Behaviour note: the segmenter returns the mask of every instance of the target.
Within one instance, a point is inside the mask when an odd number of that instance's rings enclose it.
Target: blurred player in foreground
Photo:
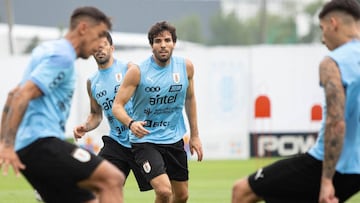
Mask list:
[[[343,202],[359,191],[360,187],[360,101],[360,44],[358,32],[358,28],[360,17],[360,6],[356,0],[332,0],[324,5],[319,15],[323,42],[331,52],[321,62],[319,67],[320,75],[320,83],[325,93],[325,103],[323,122],[315,145],[306,153],[282,160],[260,169],[255,173],[246,178],[237,181],[233,187],[232,198],[232,203],[255,202],[262,200],[276,203],[283,202],[310,203],[314,202],[327,203]]]
[[[9,93],[3,112],[0,141],[0,166],[6,176],[8,169],[11,165],[17,175],[21,172],[47,203],[68,202],[97,202],[96,194],[100,202],[113,203],[118,203],[123,201],[122,189],[124,181],[124,175],[111,163],[85,150],[63,140],[65,136],[65,125],[68,118],[75,85],[76,75],[74,63],[77,58],[86,59],[97,51],[102,38],[111,28],[111,23],[108,17],[101,11],[93,7],[79,7],[72,12],[69,29],[64,38],[44,43],[35,48],[23,78],[18,87]]]

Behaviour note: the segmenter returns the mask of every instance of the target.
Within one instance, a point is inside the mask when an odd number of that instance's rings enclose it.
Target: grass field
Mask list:
[[[233,183],[237,178],[245,176],[252,172],[257,168],[272,162],[275,159],[252,159],[248,160],[205,161],[201,162],[191,161],[189,163],[190,174],[189,189],[190,194],[189,203],[230,203],[231,195],[231,188]],[[4,176],[0,175],[0,203],[37,203],[32,189],[23,177],[17,178],[12,174],[8,176]],[[130,175],[127,181],[124,192],[125,196],[125,203],[153,203],[154,195],[153,191],[139,193],[134,177]],[[348,203],[360,203],[360,193],[352,198]]]

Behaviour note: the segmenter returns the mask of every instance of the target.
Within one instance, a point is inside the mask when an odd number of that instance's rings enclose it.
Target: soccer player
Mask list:
[[[196,109],[196,102],[194,88],[194,67],[190,60],[179,57],[171,56],[176,43],[177,37],[175,28],[167,22],[158,22],[149,29],[148,36],[149,42],[152,48],[153,55],[146,60],[138,67],[130,68],[126,74],[123,82],[116,96],[113,108],[113,112],[116,118],[127,125],[131,131],[130,140],[135,157],[136,162],[140,165],[145,176],[149,180],[155,191],[157,203],[164,202],[186,202],[188,198],[188,170],[187,155],[184,149],[183,137],[186,131],[182,113],[184,105],[189,120],[190,132],[190,147],[191,153],[196,152],[198,161],[202,161],[203,153],[200,138],[198,133]],[[133,115],[131,116],[126,112],[125,105],[130,99],[132,97],[133,107]]]
[[[150,184],[141,173],[140,168],[136,163],[132,151],[131,153],[129,138],[127,126],[118,121],[113,115],[112,110],[112,106],[115,96],[128,68],[133,64],[129,63],[125,63],[115,59],[113,55],[114,49],[112,37],[108,31],[106,35],[101,39],[102,41],[98,51],[94,54],[94,58],[96,61],[98,66],[98,70],[87,82],[87,89],[90,101],[90,113],[85,123],[74,128],[74,135],[75,139],[81,138],[88,132],[98,127],[102,120],[104,111],[110,128],[109,136],[103,136],[102,138],[104,145],[98,155],[106,159],[118,167],[125,175],[127,177],[131,169],[137,181],[140,191],[145,191],[153,189]],[[124,106],[129,115],[132,115],[132,105],[130,101]]]
[[[322,33],[322,41],[331,52],[321,61],[319,68],[321,85],[324,89],[325,94],[325,108],[322,125],[315,145],[306,153],[282,160],[260,169],[248,177],[237,181],[233,186],[232,197],[232,203],[257,202],[263,199],[267,202],[295,202],[307,203],[314,202],[327,203],[344,202],[360,190],[360,125],[359,121],[360,111],[360,44],[358,32],[358,28],[360,17],[360,6],[356,0],[333,0],[326,3],[319,14],[320,26]]]
[[[0,141],[0,166],[6,175],[8,170],[11,165],[18,176],[20,171],[46,202],[50,203],[79,202],[96,202],[95,194],[100,202],[113,203],[123,202],[122,189],[125,177],[116,167],[109,162],[85,150],[65,141],[65,125],[68,118],[76,80],[76,75],[74,64],[77,58],[86,59],[97,51],[102,38],[111,28],[111,23],[108,17],[101,11],[94,7],[79,7],[72,12],[69,29],[64,38],[43,43],[33,50],[30,62],[19,85],[9,95],[3,111]]]

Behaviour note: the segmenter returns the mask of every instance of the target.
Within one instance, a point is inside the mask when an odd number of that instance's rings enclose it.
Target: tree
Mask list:
[[[296,24],[294,18],[292,17],[285,18],[283,17],[272,15],[274,16],[268,16],[268,23],[267,28],[268,26],[268,31],[266,41],[267,44],[291,44],[296,43],[298,42]]]
[[[317,18],[316,14],[318,13],[319,7],[320,9],[323,4],[323,2],[322,0],[318,0],[318,1],[308,4],[305,8],[303,12],[308,16],[310,25],[309,33],[301,38],[300,41],[300,42],[305,43],[310,43],[316,41],[318,41],[320,35],[319,32],[320,31],[317,24],[314,19]],[[360,3],[360,0],[358,0],[359,1]]]
[[[182,40],[199,43],[204,43],[204,38],[202,34],[202,31],[201,22],[198,15],[191,15],[185,17],[177,22],[173,23],[175,24],[177,30],[177,34],[181,40]]]
[[[245,29],[243,29],[243,26],[238,19],[235,13],[233,12],[227,15],[222,14],[224,13],[219,12],[211,18],[210,23],[211,36],[209,41],[208,44],[213,45],[237,45],[244,44],[250,40],[246,38],[249,36],[247,35]]]
[[[227,15],[222,15],[221,13],[214,16],[211,21],[211,25],[212,37],[209,45],[246,45],[266,43],[267,44],[278,44],[297,43],[298,41],[296,33],[296,25],[294,17],[273,15],[266,14],[266,17],[261,13],[251,18],[249,18],[242,22],[238,19],[234,12]],[[266,18],[266,29],[262,28],[259,22],[264,18]],[[259,37],[259,34],[265,29],[265,33],[263,33],[264,37]]]

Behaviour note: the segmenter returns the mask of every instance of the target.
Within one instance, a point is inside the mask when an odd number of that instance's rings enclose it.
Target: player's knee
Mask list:
[[[246,193],[244,192],[248,189],[246,188],[247,184],[247,180],[245,179],[239,179],[241,180],[237,180],[234,184],[232,190],[232,195],[234,200],[234,198],[236,199],[240,199],[244,198],[244,197]]]
[[[174,200],[176,200],[173,202],[187,202],[188,198],[188,193],[187,191],[183,191],[183,192],[175,194],[174,196]]]
[[[232,203],[242,203],[257,202],[261,200],[263,200],[255,194],[250,187],[247,178],[242,178],[244,179],[237,180],[234,184],[232,190]]]
[[[172,194],[172,192],[171,187],[163,187],[155,189],[156,196],[160,199],[167,199],[167,200],[171,198]]]
[[[106,169],[103,173],[103,178],[101,178],[102,182],[100,185],[101,185],[102,189],[106,189],[106,190],[118,188],[122,188],[124,184],[125,180],[125,175],[119,170],[116,167],[109,163],[105,163],[104,165],[106,168]]]
[[[107,185],[110,187],[121,187],[123,186],[125,181],[125,177],[124,173],[117,169],[113,169],[111,173],[107,174],[110,176],[107,179]]]

